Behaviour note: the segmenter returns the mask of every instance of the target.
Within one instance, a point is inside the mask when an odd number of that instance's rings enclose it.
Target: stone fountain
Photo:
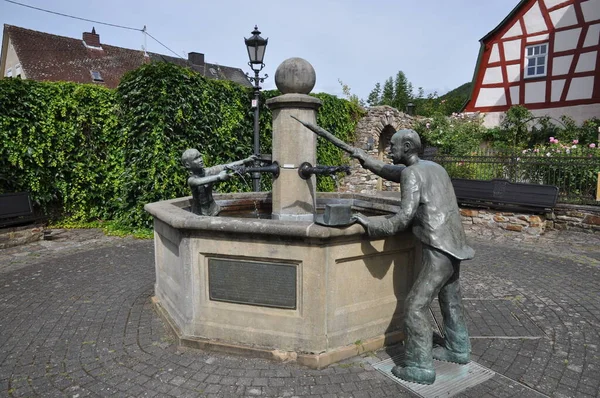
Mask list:
[[[181,346],[243,353],[256,356],[293,360],[314,368],[322,368],[336,361],[401,341],[404,300],[417,273],[414,266],[420,263],[418,243],[410,233],[377,239],[368,238],[360,225],[347,225],[342,228],[327,227],[314,222],[317,213],[322,213],[326,205],[349,205],[354,210],[377,218],[394,213],[400,203],[397,199],[356,194],[316,193],[316,180],[309,166],[316,164],[316,136],[290,116],[315,124],[320,101],[308,95],[316,81],[314,68],[304,59],[292,58],[283,62],[276,71],[275,82],[283,94],[266,102],[273,113],[273,138],[272,159],[280,168],[271,193],[246,193],[214,195],[223,212],[214,217],[195,215],[189,211],[191,197],[180,198],[148,204],[144,207],[154,218],[156,283],[153,301],[158,311],[175,333]]]

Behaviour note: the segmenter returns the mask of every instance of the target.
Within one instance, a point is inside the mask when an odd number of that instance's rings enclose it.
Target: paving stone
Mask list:
[[[153,311],[150,301],[154,289],[153,242],[118,238],[103,238],[93,231],[78,237],[76,232],[63,231],[60,240],[0,252],[0,395],[25,396],[84,396],[275,397],[410,397],[410,393],[373,370],[371,363],[390,357],[387,349],[354,358],[321,370],[311,370],[295,364],[175,348],[163,324]],[[517,242],[508,238],[493,237],[492,241],[468,235],[477,252],[474,260],[463,262],[461,272],[462,289],[472,337],[473,357],[479,363],[507,376],[504,381],[494,378],[465,392],[463,396],[475,397],[534,396],[540,393],[557,397],[598,397],[600,384],[600,298],[597,293],[600,282],[600,241],[596,235],[570,233],[541,238],[531,242]]]

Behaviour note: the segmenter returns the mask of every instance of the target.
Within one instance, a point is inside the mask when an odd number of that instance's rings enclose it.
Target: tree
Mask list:
[[[376,83],[375,87],[370,93],[368,97],[367,102],[369,106],[375,106],[380,105],[381,99],[381,87],[380,82]]]
[[[408,103],[412,101],[413,97],[413,87],[411,83],[407,79],[405,75],[402,71],[398,71],[395,79],[394,86],[394,96],[392,106],[396,108],[401,111],[405,111]]]
[[[394,100],[394,82],[392,77],[389,77],[385,82],[383,88],[382,96],[381,98],[380,105],[386,105],[393,106]]]
[[[338,81],[342,88],[343,93],[350,102],[357,106],[364,107],[365,105],[364,100],[360,99],[357,95],[352,93],[349,85],[345,84],[342,80],[338,78]]]

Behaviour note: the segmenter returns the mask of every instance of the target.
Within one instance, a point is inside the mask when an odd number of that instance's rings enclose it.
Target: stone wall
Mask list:
[[[391,137],[396,130],[412,128],[414,118],[388,106],[369,107],[367,115],[360,120],[356,128],[356,139],[354,146],[364,149],[369,156],[379,159],[387,163],[391,163],[387,156]],[[379,191],[399,191],[399,184],[386,181],[369,171],[362,168],[357,160],[351,160],[351,175],[340,179],[338,191],[358,193],[375,194]]]
[[[493,229],[511,231],[533,236],[538,236],[549,230],[570,230],[594,233],[600,233],[600,207],[588,206],[567,205],[561,204],[556,207],[553,212],[542,214],[537,214],[522,212],[508,212],[483,209],[464,208],[460,209],[464,227],[486,235],[486,230]]]
[[[0,249],[4,249],[10,247],[17,246],[33,242],[43,239],[45,229],[42,225],[36,224],[32,225],[4,228],[0,229]]]
[[[576,230],[596,233],[600,232],[600,206],[559,205],[547,221],[548,227],[560,230]]]

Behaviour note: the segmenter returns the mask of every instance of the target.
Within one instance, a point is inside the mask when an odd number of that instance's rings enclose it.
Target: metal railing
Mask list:
[[[596,200],[598,185],[598,176],[600,172],[600,149],[591,149],[587,148],[570,150],[569,153],[552,151],[546,152],[482,149],[464,156],[447,155],[427,147],[422,157],[434,161],[445,167],[451,177],[484,180],[500,178],[514,182],[553,185],[559,187],[559,203],[594,205],[600,206],[600,202]]]

